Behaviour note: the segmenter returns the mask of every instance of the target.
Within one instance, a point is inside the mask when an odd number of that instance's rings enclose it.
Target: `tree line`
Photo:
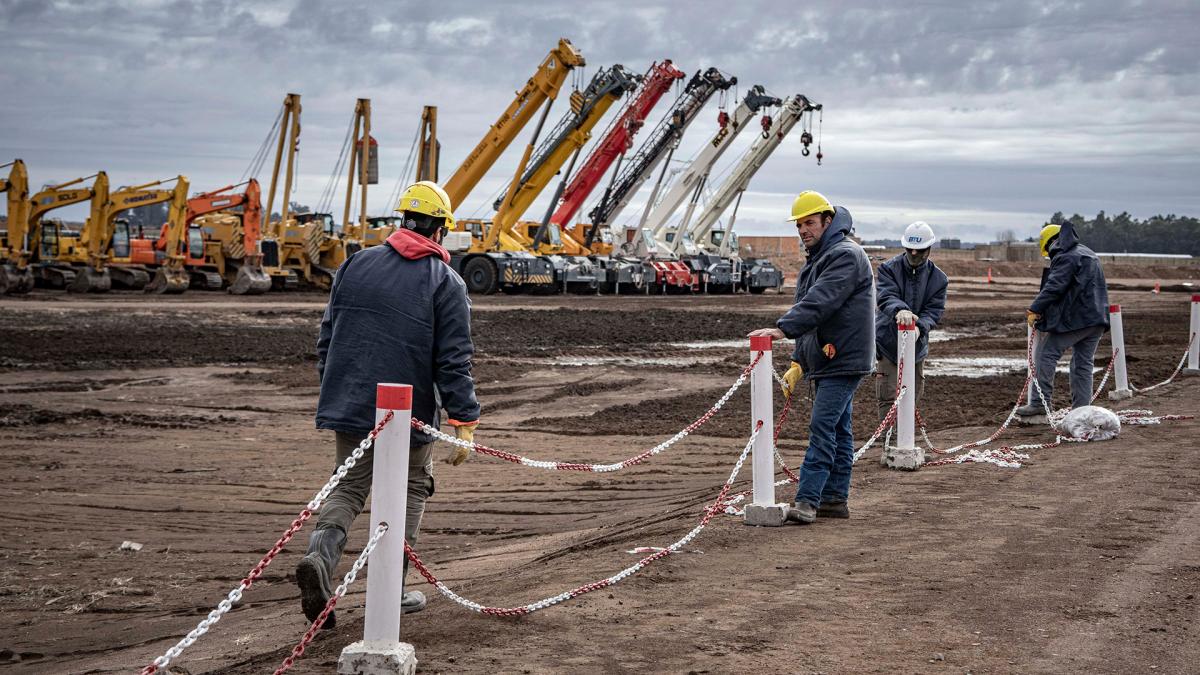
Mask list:
[[[1119,253],[1147,253],[1200,255],[1200,220],[1194,217],[1170,215],[1156,215],[1144,220],[1137,219],[1125,212],[1109,218],[1102,210],[1091,221],[1076,213],[1068,218],[1061,212],[1055,213],[1050,219],[1049,223],[1062,224],[1069,221],[1074,225],[1081,242],[1096,252]]]

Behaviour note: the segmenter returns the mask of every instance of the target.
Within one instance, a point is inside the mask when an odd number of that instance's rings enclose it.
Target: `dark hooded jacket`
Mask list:
[[[388,244],[361,250],[347,259],[337,271],[321,326],[317,347],[320,394],[316,417],[316,427],[365,436],[375,425],[376,383],[412,384],[412,417],[438,427],[441,407],[451,419],[464,422],[476,421],[480,413],[471,372],[473,348],[470,332],[470,306],[464,282],[449,266],[449,255],[443,247],[410,230],[400,229],[388,238]],[[431,436],[413,431],[411,437],[414,444],[431,442]]]
[[[836,207],[833,221],[813,248],[808,250],[808,258],[799,275],[793,307],[775,324],[785,335],[797,341],[792,359],[801,365],[806,379],[840,376],[867,375],[875,369],[875,342],[872,328],[875,309],[875,292],[870,262],[862,248],[847,236],[854,222],[845,207]],[[832,345],[833,357],[828,357],[823,351],[824,345]]]
[[[1040,332],[1063,333],[1098,326],[1108,327],[1109,323],[1106,280],[1099,259],[1091,249],[1079,243],[1073,224],[1067,222],[1062,225],[1056,241],[1049,247],[1050,265],[1043,273],[1040,291],[1029,307],[1031,311],[1041,315],[1035,326]]]
[[[900,310],[908,310],[917,315],[918,338],[916,346],[916,361],[923,361],[928,353],[928,334],[940,321],[945,309],[948,278],[930,259],[914,269],[903,253],[883,263],[877,271],[877,311],[875,319],[875,338],[878,352],[894,364],[898,362],[897,325],[894,318]]]

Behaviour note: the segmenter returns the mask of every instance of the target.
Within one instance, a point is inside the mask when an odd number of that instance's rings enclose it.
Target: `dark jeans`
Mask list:
[[[372,482],[373,444],[339,483],[322,506],[315,530],[334,526],[349,534],[352,523],[365,508]],[[432,443],[411,446],[409,463],[406,508],[405,537],[410,544],[415,547],[420,524],[427,499],[434,493],[434,481],[432,471]],[[340,467],[363,439],[355,435],[336,432],[336,460],[335,468]]]
[[[854,449],[852,430],[852,406],[853,398],[862,378],[857,376],[819,378],[813,381],[813,398],[809,445],[799,475],[799,481],[795,501],[818,506],[822,503],[847,501],[849,491]]]
[[[1093,368],[1095,352],[1105,329],[1102,325],[1064,333],[1044,333],[1037,346],[1037,379],[1047,404],[1052,407],[1053,380],[1058,361],[1067,348],[1073,351],[1070,368],[1070,385],[1072,409],[1090,405],[1093,393]]]

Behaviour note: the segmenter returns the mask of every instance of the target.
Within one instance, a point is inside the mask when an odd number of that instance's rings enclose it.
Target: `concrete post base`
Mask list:
[[[1110,400],[1123,400],[1131,398],[1133,395],[1132,391],[1128,390],[1110,390],[1107,395]]]
[[[395,641],[374,641],[368,642],[359,640],[344,648],[339,659],[337,671],[338,675],[415,675],[418,663],[413,645]]]
[[[886,447],[881,458],[881,464],[888,468],[903,470],[917,470],[924,462],[924,450],[918,447],[908,448]]]
[[[1027,416],[1016,415],[1015,421],[1022,426],[1035,426],[1046,425],[1049,421],[1047,415],[1043,414]]]
[[[779,527],[785,525],[789,504],[780,504],[760,505],[750,504],[745,507],[744,524],[754,526]]]
[[[1200,369],[1184,368],[1182,372],[1185,375],[1190,375],[1194,376],[1196,375],[1200,375]]]

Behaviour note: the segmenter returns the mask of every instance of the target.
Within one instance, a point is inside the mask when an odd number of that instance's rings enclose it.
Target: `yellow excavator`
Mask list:
[[[24,162],[19,158],[0,168],[10,167],[8,178],[0,178],[0,192],[5,192],[7,201],[6,226],[3,239],[0,243],[0,295],[29,293],[34,286],[34,277],[29,264],[31,255],[29,244],[28,220],[31,204],[29,199],[28,176]]]
[[[54,288],[70,288],[75,280],[77,269],[59,262],[60,256],[86,255],[80,249],[80,231],[66,226],[61,220],[43,220],[46,215],[53,210],[74,204],[90,201],[92,213],[100,211],[109,198],[109,181],[106,173],[102,171],[94,175],[76,179],[58,185],[46,186],[32,197],[27,222],[27,235],[30,241],[30,263],[36,284]],[[91,187],[78,187],[82,182],[95,178]]]
[[[60,252],[56,259],[61,263],[76,267],[76,277],[67,290],[74,292],[104,292],[115,286],[132,290],[143,290],[150,279],[150,270],[131,261],[132,250],[128,230],[123,228],[121,238],[114,241],[119,213],[133,208],[165,202],[169,203],[168,227],[183,227],[186,215],[189,182],[186,176],[180,175],[175,178],[156,181],[111,192],[108,199],[99,210],[93,209],[80,234],[81,248],[68,252]],[[165,292],[180,293],[187,289],[186,275],[180,287],[178,280],[172,280],[170,288]],[[169,190],[158,187],[171,181],[175,182],[174,188]]]

